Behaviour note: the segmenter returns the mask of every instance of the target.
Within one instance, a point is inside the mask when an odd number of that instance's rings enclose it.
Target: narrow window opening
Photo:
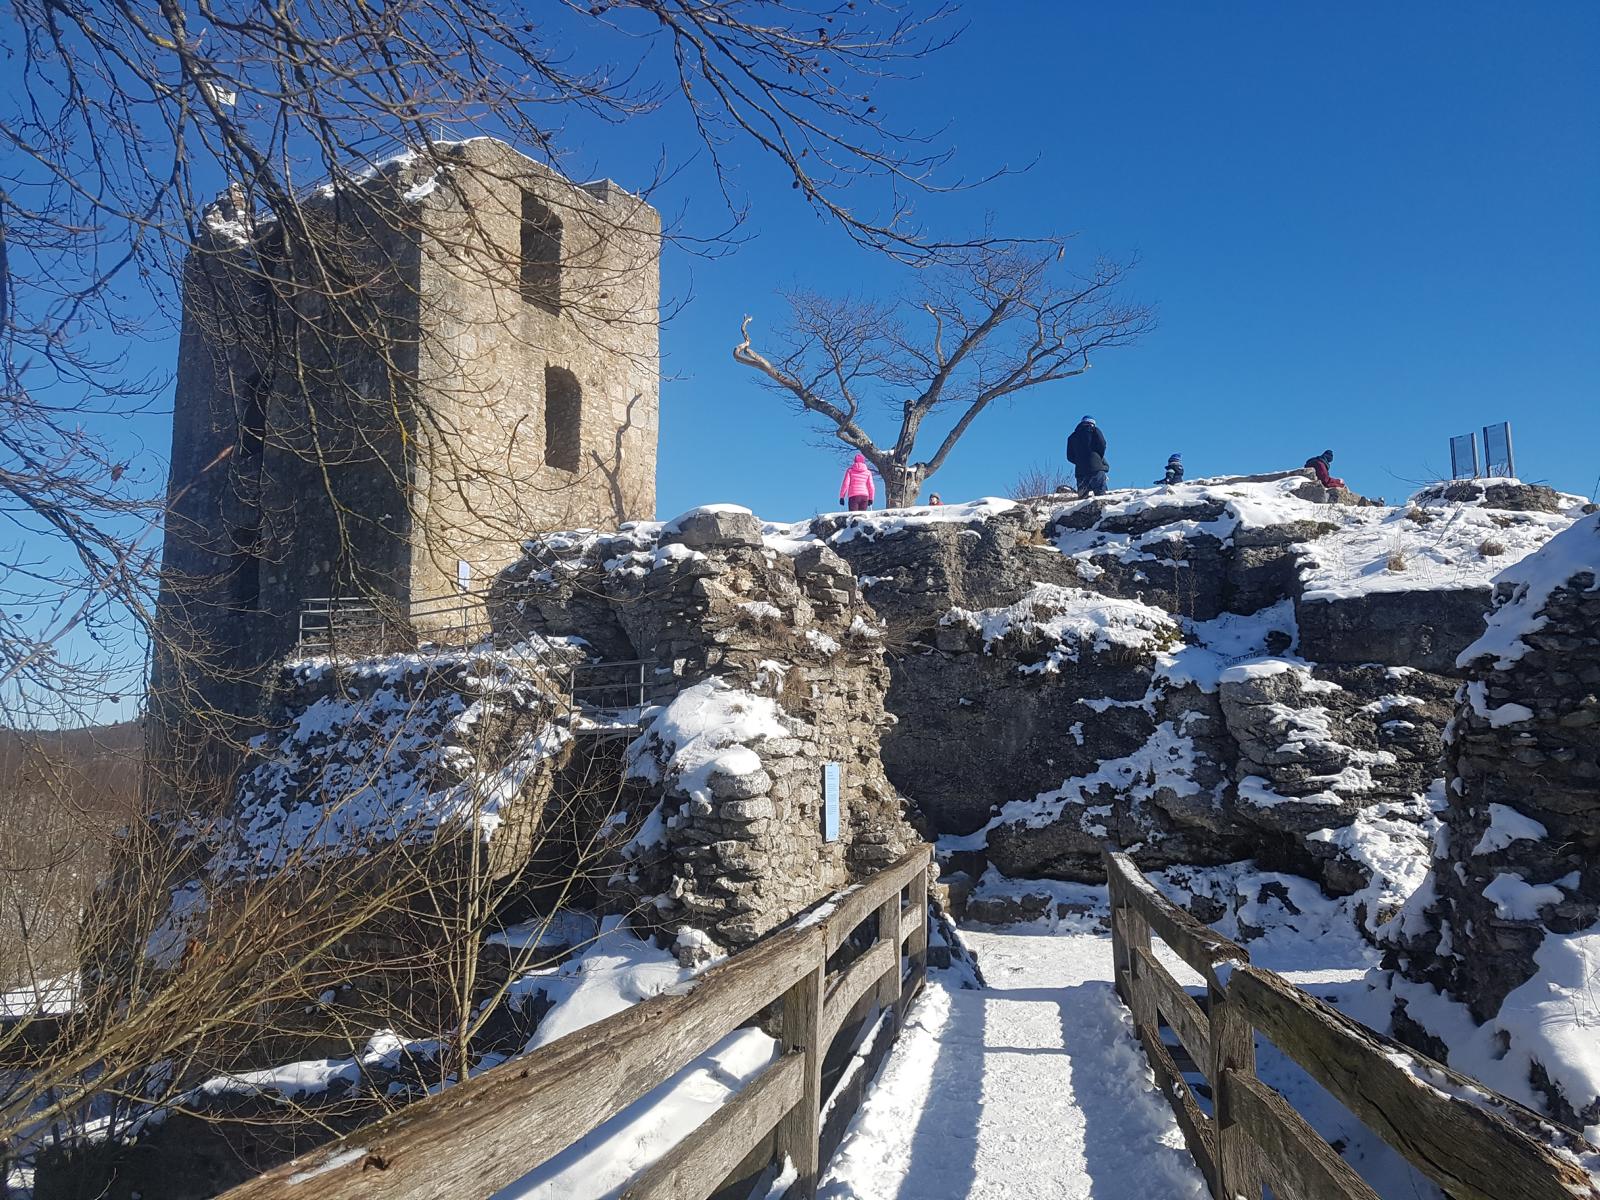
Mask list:
[[[561,244],[562,226],[558,217],[531,193],[523,192],[522,199],[520,257],[520,289],[524,301],[537,305],[552,313],[559,313],[561,303]]]
[[[581,389],[576,377],[571,371],[561,367],[547,366],[545,372],[545,465],[568,471],[577,471],[580,462],[582,404]]]

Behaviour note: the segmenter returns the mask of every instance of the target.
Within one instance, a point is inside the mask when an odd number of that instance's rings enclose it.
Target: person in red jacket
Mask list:
[[[1334,457],[1332,450],[1325,450],[1321,455],[1308,459],[1304,465],[1314,471],[1320,484],[1329,490],[1341,489],[1346,486],[1341,478],[1331,476],[1329,469]]]
[[[875,488],[871,471],[863,454],[858,453],[842,478],[839,498],[841,506],[847,505],[850,512],[870,509],[875,496]]]

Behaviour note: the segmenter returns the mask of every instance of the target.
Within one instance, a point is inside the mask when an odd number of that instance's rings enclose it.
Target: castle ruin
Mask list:
[[[297,646],[304,610],[330,598],[373,605],[423,639],[432,623],[477,621],[480,593],[532,532],[653,517],[659,388],[659,214],[609,181],[578,185],[495,139],[475,138],[398,156],[367,173],[335,181],[262,216],[237,187],[206,212],[206,227],[186,266],[160,614],[163,637],[153,685],[162,726],[197,710],[250,723],[259,708],[266,667]]]

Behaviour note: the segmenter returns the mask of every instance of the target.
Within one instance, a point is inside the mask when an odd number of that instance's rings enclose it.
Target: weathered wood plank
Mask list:
[[[1187,1146],[1213,1194],[1217,1194],[1214,1132],[1209,1119],[1199,1105],[1159,1036],[1159,1031],[1152,1022],[1137,1026],[1139,1039],[1144,1047],[1158,1086],[1172,1108]]]
[[[1157,936],[1210,983],[1216,982],[1212,966],[1223,961],[1248,962],[1250,957],[1244,948],[1210,929],[1187,912],[1162,896],[1126,855],[1107,851],[1103,856],[1109,879],[1114,873],[1120,886],[1120,896],[1126,906],[1136,910]]]
[[[1256,1069],[1254,1031],[1239,1004],[1214,982],[1208,986],[1207,1013],[1211,1055],[1205,1069],[1212,1086],[1214,1124],[1216,1132],[1217,1179],[1219,1196],[1260,1200],[1264,1188],[1260,1148],[1241,1123],[1235,1108],[1236,1091],[1230,1091],[1227,1081],[1254,1080]]]
[[[896,947],[885,941],[879,941],[840,974],[828,988],[821,1025],[822,1031],[821,1044],[825,1053],[858,1000],[869,991],[877,989],[886,973],[893,969],[899,958]]]
[[[907,931],[905,941],[912,991],[920,990],[927,972],[928,925],[926,914],[928,903],[928,878],[926,869],[918,869],[907,880],[908,900],[907,909],[901,916],[901,928]]]
[[[291,1179],[315,1177],[317,1200],[422,1200],[443,1195],[479,1197],[515,1181],[669,1078],[803,977],[820,971],[825,934],[820,925],[787,930],[710,969],[682,993],[653,998],[402,1110],[228,1191],[226,1200],[262,1200],[306,1195]]]
[[[891,960],[878,984],[877,999],[880,1009],[891,1010],[899,996],[901,988],[901,960],[904,937],[901,924],[902,911],[900,890],[895,890],[878,908],[878,926],[879,940],[891,946]]]
[[[893,864],[843,893],[837,900],[829,901],[835,906],[824,922],[828,929],[827,954],[831,956],[872,913],[892,894],[898,894],[914,876],[925,873],[931,850],[927,845],[917,847]]]
[[[900,935],[902,943],[913,934],[921,930],[927,919],[926,904],[921,906],[911,905],[906,906],[900,915]]]
[[[1537,1114],[1501,1097],[1492,1098],[1493,1110],[1460,1096],[1470,1095],[1489,1100],[1489,1092],[1480,1085],[1368,1029],[1268,971],[1245,967],[1232,971],[1227,990],[1255,1026],[1403,1156],[1457,1200],[1600,1200],[1600,1191],[1583,1170],[1545,1143],[1560,1133]]]
[[[796,1181],[786,1194],[792,1199],[813,1196],[820,1170],[819,1152],[822,1066],[825,1047],[822,1040],[823,998],[825,983],[825,963],[819,960],[815,967],[784,994],[780,1036],[785,1052],[797,1052],[804,1057],[800,1097],[776,1126],[775,1154],[780,1160],[786,1157],[796,1169]]]
[[[1175,1031],[1195,1063],[1212,1080],[1211,1059],[1212,1055],[1211,1038],[1206,1014],[1154,957],[1150,950],[1141,947],[1132,950],[1139,962],[1138,972],[1141,983],[1147,983],[1153,990],[1156,1007]]]
[[[785,1054],[643,1173],[622,1193],[622,1200],[705,1200],[802,1098],[805,1069],[805,1055],[798,1051]]]
[[[1148,980],[1149,969],[1144,965],[1150,954],[1150,930],[1141,910],[1130,906],[1120,911],[1129,958],[1128,988],[1129,994],[1128,1005],[1133,1015],[1136,1027],[1146,1024],[1157,1027],[1159,1023],[1158,1009],[1154,987]]]
[[[1280,1094],[1251,1076],[1230,1070],[1224,1077],[1223,1090],[1230,1098],[1230,1106],[1239,1127],[1254,1141],[1268,1182],[1278,1200],[1381,1200],[1295,1110]],[[1261,1195],[1259,1183],[1251,1200]],[[1224,1186],[1223,1195],[1231,1195]]]
[[[1131,1010],[1131,950],[1127,936],[1125,916],[1127,910],[1122,898],[1122,890],[1118,876],[1108,865],[1108,893],[1110,904],[1110,923],[1113,957],[1113,982],[1115,991],[1124,1004]]]

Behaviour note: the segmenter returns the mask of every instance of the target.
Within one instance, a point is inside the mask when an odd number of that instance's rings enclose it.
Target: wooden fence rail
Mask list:
[[[835,1038],[884,1009],[873,1050],[880,1058],[926,976],[928,847],[924,846],[754,946],[718,964],[673,993],[652,998],[417,1103],[229,1190],[221,1200],[470,1200],[487,1196],[528,1174],[673,1076],[732,1032],[778,1002],[782,1055],[664,1156],[629,1183],[623,1200],[704,1200],[727,1186],[756,1178],[775,1160],[792,1162],[799,1177],[789,1196],[807,1196],[860,1097],[871,1063],[846,1073],[831,1098],[823,1094],[825,1060]],[[828,962],[873,917],[873,941],[847,964],[830,972]]]
[[[1281,1096],[1255,1076],[1255,1037],[1258,1033],[1299,1066],[1454,1200],[1600,1200],[1600,1190],[1574,1156],[1595,1149],[1549,1120],[1437,1062],[1359,1024],[1270,971],[1251,966],[1245,949],[1215,933],[1159,893],[1125,855],[1107,851],[1116,989],[1132,1012],[1139,1039],[1214,1197],[1224,1200],[1261,1200],[1264,1184],[1278,1200],[1379,1200],[1376,1194]],[[1203,978],[1207,993],[1204,1007],[1189,995],[1152,953],[1152,932]],[[1209,1084],[1209,1114],[1160,1033],[1166,1025]]]

